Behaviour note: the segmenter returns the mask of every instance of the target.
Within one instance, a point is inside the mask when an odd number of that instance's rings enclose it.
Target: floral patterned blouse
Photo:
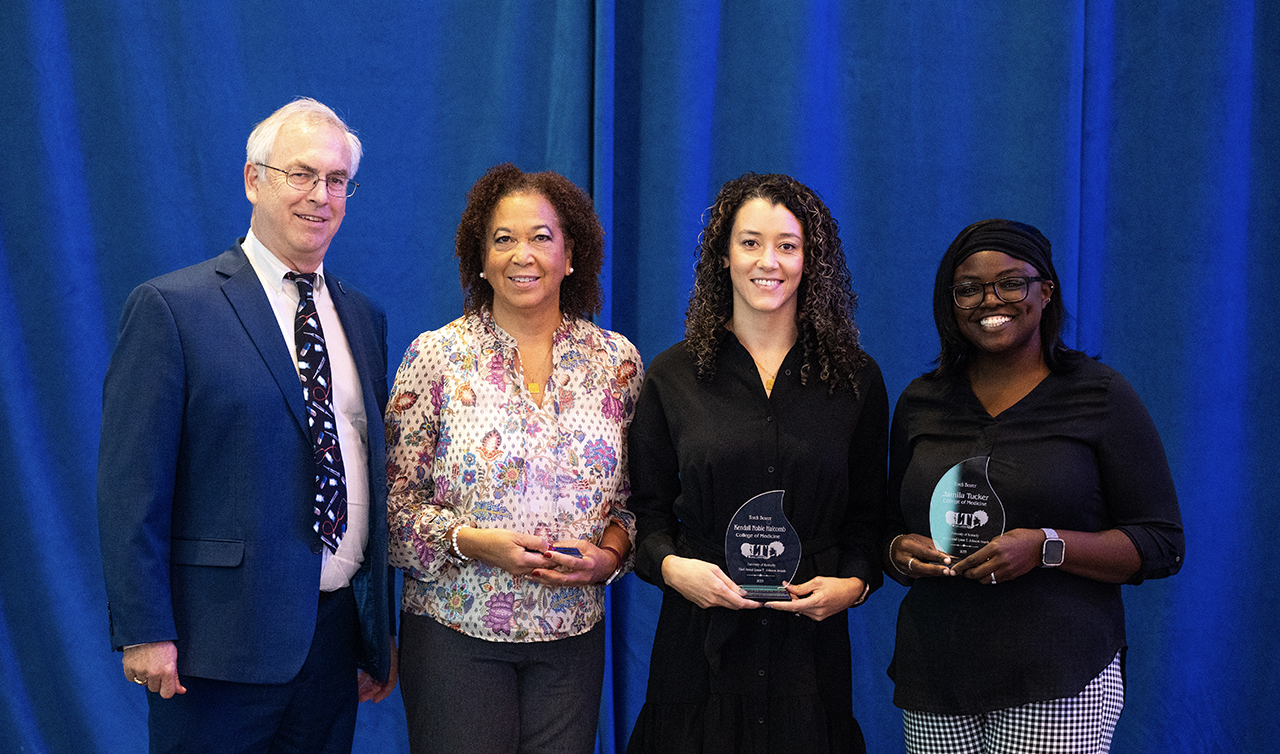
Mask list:
[[[624,337],[583,320],[566,318],[553,336],[553,369],[541,408],[529,397],[516,357],[516,341],[485,312],[457,319],[438,331],[423,333],[411,344],[399,368],[386,416],[391,564],[406,571],[401,609],[428,617],[471,636],[501,643],[554,640],[584,633],[603,617],[604,587],[550,588],[474,560],[461,561],[453,556],[446,534],[457,522],[480,528],[506,528],[538,535],[546,541],[581,538],[597,542],[610,522],[623,527],[634,544],[634,516],[625,508],[629,492],[625,440],[644,373],[637,349]]]

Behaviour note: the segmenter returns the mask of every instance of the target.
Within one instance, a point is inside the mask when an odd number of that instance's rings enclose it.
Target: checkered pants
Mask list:
[[[1112,662],[1076,696],[1024,705],[976,715],[949,715],[907,710],[903,713],[906,749],[909,754],[1105,754],[1109,752],[1114,730],[1124,705],[1124,682],[1121,654],[1117,653]]]

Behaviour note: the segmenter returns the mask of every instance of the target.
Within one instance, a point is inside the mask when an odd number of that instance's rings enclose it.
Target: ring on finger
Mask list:
[[[994,572],[992,572],[991,577],[991,584],[993,585],[997,584],[997,581]]]
[[[147,685],[147,680],[136,677],[134,677],[133,682],[140,685]]]
[[[915,558],[911,557],[908,562],[907,566],[907,570],[909,571],[913,571],[914,569],[913,565]]]

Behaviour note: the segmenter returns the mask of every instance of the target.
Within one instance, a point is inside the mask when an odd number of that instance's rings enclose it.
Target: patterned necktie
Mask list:
[[[288,272],[285,277],[296,282],[301,297],[295,319],[295,348],[316,465],[315,486],[315,529],[323,544],[335,552],[347,528],[347,496],[344,470],[333,407],[331,370],[322,329],[313,296],[316,274]]]

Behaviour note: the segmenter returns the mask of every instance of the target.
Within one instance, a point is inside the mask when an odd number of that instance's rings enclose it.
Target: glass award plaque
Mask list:
[[[990,456],[980,456],[967,459],[949,469],[938,482],[932,494],[930,509],[930,521],[931,535],[936,548],[956,558],[963,558],[977,551],[1005,531],[1005,514],[1002,504],[990,483],[987,472]]]
[[[725,537],[725,551],[729,577],[745,591],[747,599],[762,601],[790,600],[790,595],[782,584],[793,579],[801,557],[801,546],[799,536],[786,518],[782,506],[784,491],[775,490],[760,494],[746,501],[732,517]]]

